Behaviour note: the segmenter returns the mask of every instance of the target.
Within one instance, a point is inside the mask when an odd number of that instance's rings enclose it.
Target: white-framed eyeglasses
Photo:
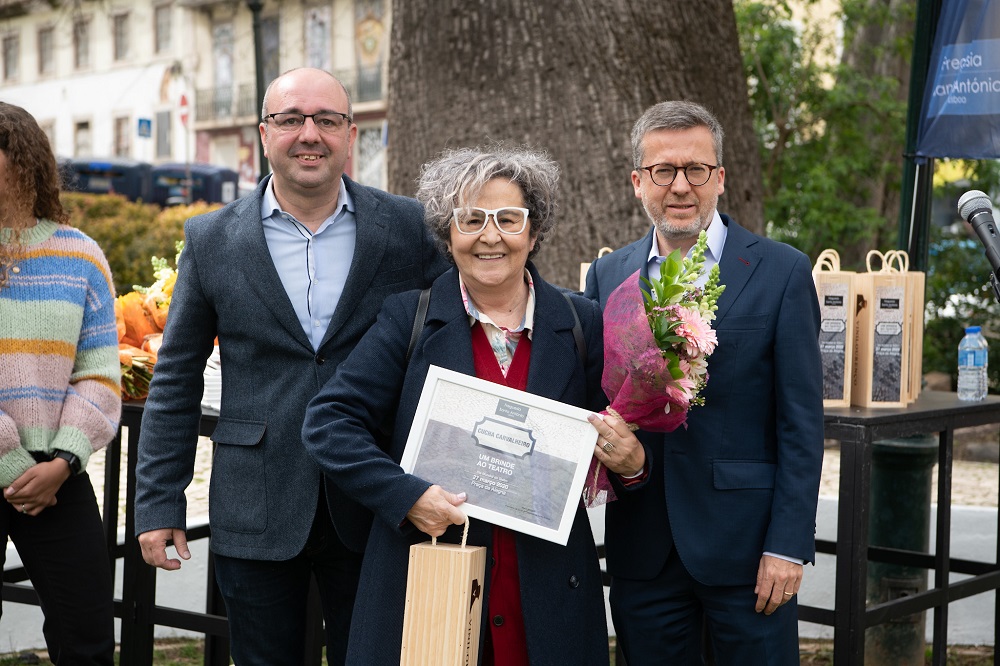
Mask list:
[[[521,207],[506,207],[495,209],[487,209],[476,207],[465,207],[453,209],[453,220],[458,231],[463,234],[477,234],[484,231],[491,216],[499,232],[510,235],[516,235],[522,233],[527,227],[529,210]]]

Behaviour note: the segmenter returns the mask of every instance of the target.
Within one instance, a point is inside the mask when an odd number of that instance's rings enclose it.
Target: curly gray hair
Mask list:
[[[536,242],[529,255],[529,259],[536,254],[545,236],[554,227],[559,174],[559,166],[544,153],[524,148],[515,148],[498,145],[488,148],[464,148],[447,150],[438,157],[422,166],[416,196],[425,208],[425,223],[433,234],[441,250],[446,253],[454,209],[474,201],[485,184],[495,178],[508,179],[521,189],[529,214],[530,232]]]

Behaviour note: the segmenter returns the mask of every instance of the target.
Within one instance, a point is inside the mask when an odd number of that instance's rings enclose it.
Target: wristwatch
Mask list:
[[[64,460],[68,463],[72,475],[78,475],[81,471],[81,461],[75,454],[62,450],[55,450],[51,459],[54,460],[60,458]]]

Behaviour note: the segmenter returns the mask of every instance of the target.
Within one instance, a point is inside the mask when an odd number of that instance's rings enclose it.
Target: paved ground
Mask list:
[[[188,517],[208,517],[208,498],[212,451],[210,439],[201,437],[196,456],[196,473],[186,492],[189,505],[188,512]],[[102,450],[93,456],[88,465],[88,472],[91,477],[99,504],[101,504],[103,495],[105,462],[105,454]],[[124,528],[125,522],[126,476],[125,471],[127,467],[127,453],[123,451],[122,456],[119,489],[119,517],[118,524],[119,528]]]
[[[952,504],[960,506],[997,507],[1000,487],[1000,470],[996,463],[955,460],[953,464],[952,485]],[[825,449],[823,472],[820,491],[821,496],[834,498],[838,497],[839,491],[840,453],[837,447]],[[937,464],[932,471],[932,488],[936,488],[937,478]]]
[[[955,460],[953,464],[953,504],[963,506],[997,507],[1000,488],[1000,470],[996,462],[981,462],[966,460]],[[206,438],[202,438],[196,457],[196,474],[187,491],[189,505],[188,516],[207,516],[208,487],[211,464],[211,442]],[[821,482],[820,495],[834,498],[838,496],[840,464],[839,447],[833,446],[825,449],[823,474]],[[92,478],[99,499],[103,490],[105,457],[102,451],[91,459],[88,470]],[[120,486],[119,527],[124,525],[125,474],[124,453]],[[967,446],[956,438],[956,448],[960,456]],[[932,483],[936,483],[936,469],[935,465]]]

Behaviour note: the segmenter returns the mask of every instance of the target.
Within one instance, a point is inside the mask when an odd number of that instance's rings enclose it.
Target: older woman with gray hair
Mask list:
[[[466,497],[402,470],[399,464],[428,369],[431,364],[595,411],[607,405],[600,386],[603,354],[601,312],[591,301],[564,292],[544,281],[530,260],[554,224],[559,167],[544,154],[530,150],[500,147],[449,151],[423,167],[416,197],[425,205],[425,221],[455,265],[432,284],[423,323],[418,314],[419,291],[387,298],[375,325],[309,406],[303,431],[306,446],[332,482],[374,514],[350,636],[348,663],[399,664],[409,547],[433,535],[451,543],[460,541],[465,516],[459,507]],[[601,575],[589,522],[582,505],[577,511],[566,547],[476,520],[471,523],[467,543],[488,548],[480,664],[503,666],[538,664],[608,664],[608,648]],[[593,419],[596,428],[615,443],[615,458],[601,459],[613,471],[630,477],[643,471],[645,452],[627,430]]]

